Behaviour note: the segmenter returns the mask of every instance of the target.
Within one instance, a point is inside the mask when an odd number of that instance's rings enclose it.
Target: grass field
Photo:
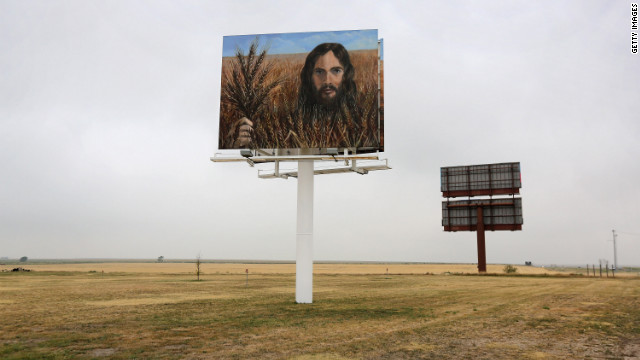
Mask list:
[[[320,264],[315,266],[314,304],[295,304],[295,267],[291,264],[204,264],[203,281],[195,281],[194,265],[173,263],[153,264],[90,263],[76,264],[27,265],[33,272],[0,272],[0,359],[110,358],[121,359],[144,358],[186,359],[233,358],[356,359],[474,358],[631,359],[640,357],[640,277],[590,278],[583,276],[561,276],[549,270],[532,267],[518,267],[520,273],[529,268],[541,273],[516,276],[491,275],[487,276],[446,275],[452,273],[475,272],[474,265],[468,271],[444,265],[386,264]],[[248,285],[244,271],[247,267],[249,271]]]
[[[20,266],[36,271],[50,271],[83,272],[94,271],[99,272],[150,273],[183,274],[193,273],[195,269],[194,261],[188,262],[170,262],[158,263],[148,262],[128,263],[110,262],[98,263],[94,262],[76,263],[32,263],[24,265],[19,264],[0,266],[0,270],[3,269],[7,270]],[[393,263],[385,264],[381,263],[361,264],[331,264],[315,263],[314,268],[314,273],[319,274],[417,274],[472,273],[477,273],[477,265],[469,264],[409,264]],[[274,263],[270,264],[258,263],[220,263],[202,262],[202,271],[207,274],[245,274],[245,270],[249,270],[251,274],[290,274],[295,273],[295,263]],[[526,274],[561,274],[560,270],[553,271],[538,267],[520,266],[517,273]],[[501,273],[504,265],[488,265],[488,273]]]

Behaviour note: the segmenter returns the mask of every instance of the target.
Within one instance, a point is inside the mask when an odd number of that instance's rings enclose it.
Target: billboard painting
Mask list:
[[[381,49],[377,30],[343,31],[226,36],[223,40],[219,138],[219,149],[258,149],[269,151],[280,149],[289,154],[298,154],[300,149],[306,149],[305,154],[324,154],[327,148],[349,149],[359,152],[383,151],[383,98],[382,87],[383,79]]]

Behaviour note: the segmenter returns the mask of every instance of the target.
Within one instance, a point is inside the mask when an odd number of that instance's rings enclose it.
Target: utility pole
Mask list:
[[[616,241],[617,235],[615,230],[616,229],[612,230],[613,236],[614,255],[614,269],[618,270],[617,261],[617,254]]]

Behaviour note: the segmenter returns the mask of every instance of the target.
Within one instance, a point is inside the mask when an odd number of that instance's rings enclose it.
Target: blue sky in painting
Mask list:
[[[254,40],[256,36],[260,36],[260,42],[261,46],[268,45],[268,54],[281,54],[304,53],[310,52],[314,47],[321,43],[328,42],[336,42],[340,43],[350,50],[377,49],[378,31],[374,29],[375,30],[330,31],[332,32],[309,32],[249,35],[224,36],[223,41],[223,57],[234,56],[236,48],[239,47],[246,53],[250,43]]]

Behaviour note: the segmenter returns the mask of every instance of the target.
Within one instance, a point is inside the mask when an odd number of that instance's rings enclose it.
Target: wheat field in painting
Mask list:
[[[265,61],[271,68],[266,77],[256,83],[268,84],[278,80],[278,85],[271,90],[259,116],[252,119],[254,132],[252,148],[269,149],[319,148],[340,147],[370,149],[383,149],[383,111],[379,111],[378,102],[378,65],[377,50],[357,50],[350,52],[351,62],[356,70],[354,79],[358,90],[357,102],[363,111],[361,120],[349,118],[342,120],[329,130],[320,127],[303,125],[296,107],[300,82],[300,73],[307,54],[267,55]],[[243,116],[223,95],[221,101],[220,112],[219,149],[233,149],[237,131],[233,124]],[[232,69],[237,57],[225,57],[222,61],[222,89],[233,80]],[[381,92],[380,100],[381,110],[383,102],[383,95]],[[381,63],[380,77],[382,83],[383,75]]]

